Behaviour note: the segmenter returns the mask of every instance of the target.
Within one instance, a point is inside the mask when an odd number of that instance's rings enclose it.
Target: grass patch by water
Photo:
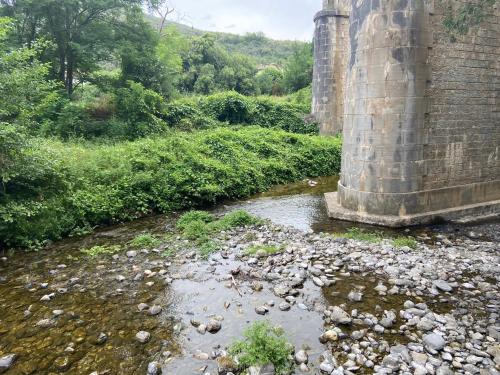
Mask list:
[[[145,233],[143,234],[138,235],[131,241],[130,241],[129,245],[134,248],[149,249],[156,247],[161,243],[160,239],[150,233]]]
[[[283,246],[265,245],[251,245],[245,250],[245,254],[252,256],[260,254],[266,255],[271,255],[276,254],[282,251],[283,251]]]
[[[122,249],[120,245],[97,245],[99,246],[94,246],[90,248],[81,249],[80,251],[84,254],[90,257],[95,257],[103,255],[112,255],[122,251]]]
[[[337,238],[343,238],[355,240],[362,241],[374,244],[379,244],[385,239],[389,239],[392,246],[397,248],[408,247],[412,249],[416,249],[418,243],[414,237],[410,236],[398,236],[390,238],[384,237],[383,233],[379,231],[369,231],[359,228],[353,227],[355,228],[350,228],[344,233],[335,233],[333,236]]]
[[[219,251],[219,245],[211,238],[217,233],[237,227],[241,227],[262,224],[262,220],[253,216],[242,210],[238,210],[229,213],[218,219],[213,215],[204,211],[191,211],[186,213],[179,218],[176,226],[185,238],[195,243],[201,257],[207,259],[212,253]]]

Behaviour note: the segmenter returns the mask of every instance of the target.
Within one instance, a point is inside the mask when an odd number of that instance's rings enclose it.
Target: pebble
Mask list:
[[[154,305],[149,308],[149,315],[156,316],[154,315],[159,315],[162,311],[162,307],[158,305]]]
[[[308,361],[308,354],[303,350],[299,350],[301,351],[296,352],[294,358],[296,364],[298,365],[309,362]]]
[[[9,354],[0,357],[0,373],[4,372],[10,369],[13,365],[17,358],[17,355],[15,354]]]
[[[264,315],[268,313],[269,309],[267,307],[263,306],[259,306],[255,308],[255,312],[260,315]]]
[[[279,305],[279,309],[282,311],[289,311],[291,309],[291,305],[287,302],[281,302]]]
[[[147,371],[147,375],[159,375],[162,373],[160,364],[157,362],[151,362],[148,364]]]
[[[438,289],[445,292],[451,292],[453,289],[446,281],[442,280],[437,280],[433,282],[433,285]]]
[[[135,336],[137,341],[141,343],[146,343],[150,340],[151,336],[151,335],[149,332],[145,331],[139,331]]]
[[[206,327],[206,329],[209,333],[214,334],[220,331],[222,327],[220,322],[216,320],[212,319],[213,320],[210,320]]]

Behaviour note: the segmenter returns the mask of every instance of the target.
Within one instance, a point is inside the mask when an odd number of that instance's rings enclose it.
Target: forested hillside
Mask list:
[[[274,40],[265,36],[263,33],[248,33],[245,35],[241,35],[219,32],[210,32],[221,46],[229,52],[251,56],[259,66],[272,65],[284,66],[286,62],[293,54],[295,49],[302,47],[308,43],[297,41]],[[200,36],[207,33],[207,32],[184,24],[172,21],[167,21],[166,26],[174,26],[183,35],[187,37]],[[153,24],[153,27],[158,27],[159,19],[148,15],[147,19]]]

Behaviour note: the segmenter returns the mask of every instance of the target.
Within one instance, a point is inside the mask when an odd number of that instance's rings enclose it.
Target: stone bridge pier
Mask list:
[[[443,27],[443,18],[448,10],[447,5],[429,0],[365,0],[345,1],[324,1],[324,9],[316,16],[315,61],[313,88],[313,112],[322,125],[322,134],[336,134],[342,130],[343,140],[341,176],[337,192],[325,194],[330,217],[390,226],[402,226],[428,223],[442,219],[450,220],[473,216],[489,217],[500,214],[500,16],[498,8],[494,8],[494,13],[476,29],[454,41]]]

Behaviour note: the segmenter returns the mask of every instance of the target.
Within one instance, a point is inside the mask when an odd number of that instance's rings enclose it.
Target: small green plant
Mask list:
[[[369,232],[363,229],[354,227],[348,229],[347,232],[334,234],[334,236],[340,238],[344,238],[368,242],[373,243],[380,243],[383,238],[380,232]]]
[[[174,250],[170,249],[165,249],[161,254],[163,257],[168,258],[173,256],[174,254]]]
[[[227,214],[223,217],[217,220],[210,213],[203,211],[191,211],[181,216],[177,223],[177,227],[188,240],[195,241],[199,252],[202,257],[206,259],[211,254],[218,251],[219,247],[217,243],[211,240],[210,236],[219,232],[236,227],[261,223],[262,221],[244,211],[239,210]]]
[[[179,230],[183,231],[188,226],[192,223],[195,222],[208,223],[214,221],[215,219],[213,215],[205,211],[199,211],[193,210],[195,211],[190,211],[182,215],[178,220],[176,226]]]
[[[282,375],[289,374],[293,371],[294,365],[291,355],[293,351],[293,346],[287,341],[281,328],[271,326],[267,321],[258,321],[253,324],[244,331],[244,340],[235,342],[229,349],[229,353],[233,358],[237,358],[241,368],[243,370],[255,365],[265,365],[271,363],[275,366],[276,374]]]
[[[238,210],[227,214],[223,217],[210,225],[215,231],[229,230],[229,229],[237,227],[241,227],[261,224],[262,220],[255,217],[243,210]]]
[[[264,253],[267,255],[272,255],[282,251],[283,247],[281,246],[279,247],[271,245],[252,245],[246,249],[245,254],[250,255],[255,255],[258,253]]]
[[[146,234],[141,234],[137,236],[129,243],[131,247],[138,248],[143,248],[150,249],[155,247],[159,245],[160,244],[160,240],[155,236],[149,233],[144,233]]]
[[[200,221],[194,221],[187,224],[184,228],[182,232],[184,236],[188,239],[193,241],[196,240],[202,240],[209,237],[210,231],[207,223]]]
[[[90,257],[96,257],[102,255],[108,255],[115,254],[121,251],[121,246],[117,245],[103,245],[101,246],[99,245],[88,248],[79,250],[86,255]]]
[[[218,244],[214,241],[210,240],[206,240],[206,241],[201,242],[199,246],[198,247],[198,251],[202,259],[208,259],[208,257],[212,254],[217,252],[220,248]]]
[[[393,246],[398,248],[407,247],[411,248],[412,249],[416,249],[418,243],[417,242],[414,237],[410,236],[403,236],[393,239],[392,242]]]

